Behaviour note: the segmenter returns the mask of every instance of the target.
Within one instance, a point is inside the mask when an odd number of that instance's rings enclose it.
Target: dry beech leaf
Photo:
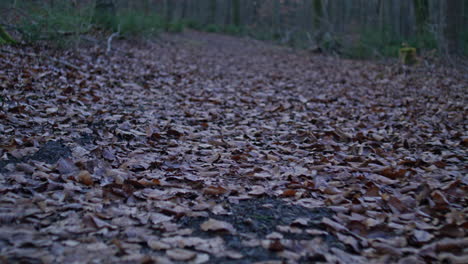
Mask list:
[[[167,256],[173,260],[178,261],[188,261],[194,259],[197,255],[197,253],[196,252],[184,249],[172,249],[166,251]]]
[[[219,231],[224,232],[235,233],[235,230],[233,226],[229,223],[221,221],[214,219],[210,219],[200,225],[202,226],[200,226],[203,231]]]
[[[348,60],[270,46],[255,40],[190,31],[180,35],[167,35],[156,41],[112,41],[112,52],[106,53],[100,45],[78,45],[70,49],[53,49],[51,45],[2,45],[0,56],[0,259],[7,264],[20,261],[106,263],[168,263],[247,262],[283,263],[312,262],[345,263],[466,263],[468,221],[466,215],[468,184],[466,161],[468,142],[466,131],[466,71],[459,67],[449,67],[434,60],[414,66]],[[289,1],[278,1],[278,13],[293,18],[302,6],[283,4]],[[261,16],[267,20],[272,1],[255,1]],[[151,250],[168,252],[141,252],[144,242]],[[237,252],[231,252],[231,237],[235,239]],[[251,247],[266,247],[258,256]],[[188,1],[173,1],[178,8]]]
[[[261,243],[263,247],[269,250],[276,252],[283,251],[284,249],[284,245],[282,244],[280,239],[270,239],[266,240],[262,240],[262,242]]]
[[[297,191],[292,189],[286,189],[288,190],[284,190],[281,194],[280,196],[283,197],[294,197],[296,195]]]
[[[443,195],[440,191],[436,191],[431,194],[431,197],[435,204],[433,207],[435,208],[433,209],[439,209],[444,210],[448,208],[449,207],[449,203],[447,199],[444,194]]]
[[[93,185],[94,182],[90,173],[86,170],[81,170],[83,171],[80,171],[77,177],[77,180],[81,183],[85,184],[85,185],[89,186]]]
[[[256,196],[260,196],[266,193],[264,192],[266,191],[264,187],[259,185],[254,185],[256,186],[252,186],[252,190],[247,193],[250,195]]]
[[[150,239],[152,240],[147,241],[148,246],[152,249],[157,250],[164,250],[169,249],[172,247],[168,244],[155,239]]]
[[[228,191],[228,190],[220,186],[208,186],[203,189],[203,193],[209,195],[223,195],[227,193]]]

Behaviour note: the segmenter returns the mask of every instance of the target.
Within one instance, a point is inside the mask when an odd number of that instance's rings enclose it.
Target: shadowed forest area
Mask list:
[[[468,171],[467,160],[468,72],[468,1],[404,0],[146,0],[132,1],[110,0],[0,0],[0,263],[378,263],[468,263]]]

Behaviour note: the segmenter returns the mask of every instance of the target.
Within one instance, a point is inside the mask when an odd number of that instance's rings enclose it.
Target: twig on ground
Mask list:
[[[9,53],[17,55],[20,55],[34,57],[44,58],[54,62],[62,64],[70,68],[74,69],[78,71],[81,71],[81,68],[71,63],[61,59],[58,59],[44,55],[40,55],[31,53],[26,53],[18,52],[10,50],[4,49],[0,49],[1,52]]]

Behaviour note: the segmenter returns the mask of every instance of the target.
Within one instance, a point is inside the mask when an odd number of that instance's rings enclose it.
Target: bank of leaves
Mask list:
[[[134,262],[245,263],[268,260],[298,262],[322,261],[344,263],[388,262],[417,263],[446,261],[450,263],[466,263],[468,240],[466,234],[467,194],[466,74],[453,68],[417,66],[413,68],[308,55],[254,41],[192,32],[187,32],[153,44],[117,43],[120,52],[108,55],[99,46],[58,53],[44,48],[8,47],[9,51],[0,53],[0,85],[2,92],[0,119],[0,224],[0,258],[8,262],[67,262],[71,261]],[[68,68],[59,61],[66,61],[80,68]],[[45,55],[61,60],[46,60]]]

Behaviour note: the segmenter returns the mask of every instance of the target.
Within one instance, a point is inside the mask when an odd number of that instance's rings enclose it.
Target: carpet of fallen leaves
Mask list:
[[[92,46],[66,51],[35,47],[2,47],[0,54],[0,261],[32,263],[321,263],[468,263],[467,177],[467,73],[460,70],[421,64],[412,68],[374,62],[350,61],[281,48],[250,40],[187,31],[182,35],[163,36],[152,43],[114,43],[118,50],[107,56],[104,47]],[[78,66],[70,67],[58,60]]]

